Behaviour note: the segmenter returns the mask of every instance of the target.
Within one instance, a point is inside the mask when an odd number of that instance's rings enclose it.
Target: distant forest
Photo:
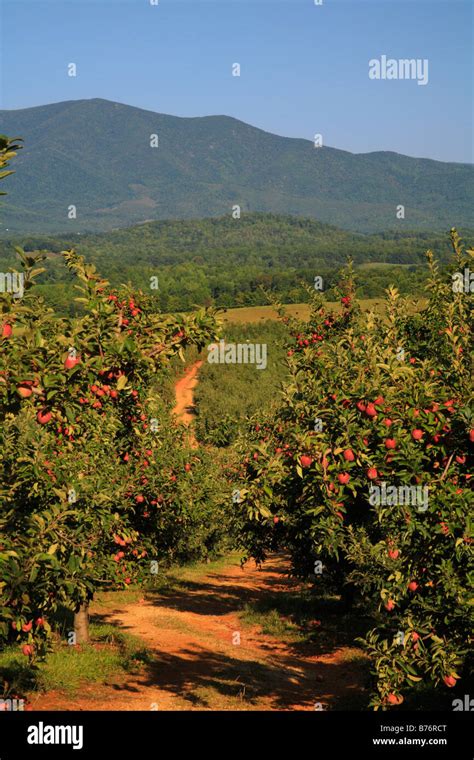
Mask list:
[[[158,221],[100,234],[72,234],[68,236],[32,236],[0,241],[0,261],[3,269],[16,265],[15,245],[27,251],[43,250],[48,252],[48,261],[37,291],[60,312],[73,312],[75,294],[70,277],[55,254],[70,246],[85,255],[113,285],[127,282],[150,293],[156,301],[157,308],[163,311],[188,310],[198,304],[231,307],[262,304],[266,302],[265,290],[284,303],[298,303],[306,299],[303,283],[312,286],[316,276],[323,279],[325,293],[331,301],[333,284],[340,266],[351,256],[356,266],[359,296],[367,298],[380,296],[388,285],[395,283],[403,294],[417,294],[426,278],[425,251],[431,248],[442,265],[446,262],[450,253],[448,233],[392,232],[367,235],[349,232],[310,219],[270,214],[244,214],[240,220],[230,216],[192,221]],[[473,238],[468,231],[464,231],[468,245]],[[158,289],[150,290],[152,279],[158,284]]]

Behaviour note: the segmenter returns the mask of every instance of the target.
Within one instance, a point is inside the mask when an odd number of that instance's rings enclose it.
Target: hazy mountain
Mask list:
[[[279,137],[226,116],[183,118],[165,115],[99,99],[64,102],[14,111],[0,111],[0,133],[23,137],[26,145],[15,162],[16,173],[4,182],[8,194],[0,206],[0,230],[8,235],[27,232],[68,232],[109,230],[149,220],[197,218],[230,214],[235,203],[244,211],[259,211],[311,217],[357,231],[447,229],[452,226],[474,226],[474,166],[413,158],[390,152],[355,154],[327,147],[316,149],[310,140]],[[396,220],[396,206],[405,205],[406,220]],[[68,220],[68,206],[77,206],[77,220]],[[158,148],[150,147],[151,135],[158,135]]]

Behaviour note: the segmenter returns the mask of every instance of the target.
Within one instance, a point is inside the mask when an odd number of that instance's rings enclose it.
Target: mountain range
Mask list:
[[[15,173],[2,183],[8,194],[0,205],[0,234],[100,232],[123,228],[143,222],[168,219],[195,219],[232,214],[232,207],[239,205],[242,213],[259,212],[309,217],[357,232],[424,230],[444,230],[454,227],[474,227],[474,166],[467,164],[448,163],[387,152],[356,154],[329,147],[316,148],[310,140],[277,136],[225,115],[188,118],[166,115],[100,99],[69,101],[18,110],[0,111],[0,133],[24,139],[24,147],[14,162]],[[405,206],[405,220],[397,219],[397,206]],[[71,207],[75,207],[76,218],[69,218]]]

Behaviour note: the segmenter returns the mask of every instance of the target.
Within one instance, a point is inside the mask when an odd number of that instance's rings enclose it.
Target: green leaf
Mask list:
[[[127,384],[128,380],[128,379],[125,375],[121,375],[118,380],[116,386],[117,390],[123,390]]]

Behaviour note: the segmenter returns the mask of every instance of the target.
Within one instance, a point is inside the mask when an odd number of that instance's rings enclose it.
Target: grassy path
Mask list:
[[[115,674],[101,683],[85,684],[72,695],[58,691],[30,695],[31,710],[288,710],[341,709],[362,707],[367,694],[364,689],[366,663],[359,653],[344,642],[343,624],[327,617],[309,624],[310,635],[303,635],[288,615],[281,615],[273,608],[281,599],[287,604],[300,595],[297,583],[286,576],[286,561],[280,557],[274,557],[260,570],[249,564],[242,569],[237,555],[231,555],[225,561],[178,570],[163,589],[146,592],[145,597],[131,603],[112,593],[103,595],[92,609],[94,622],[111,625],[142,640],[148,651],[147,659],[136,672]]]

